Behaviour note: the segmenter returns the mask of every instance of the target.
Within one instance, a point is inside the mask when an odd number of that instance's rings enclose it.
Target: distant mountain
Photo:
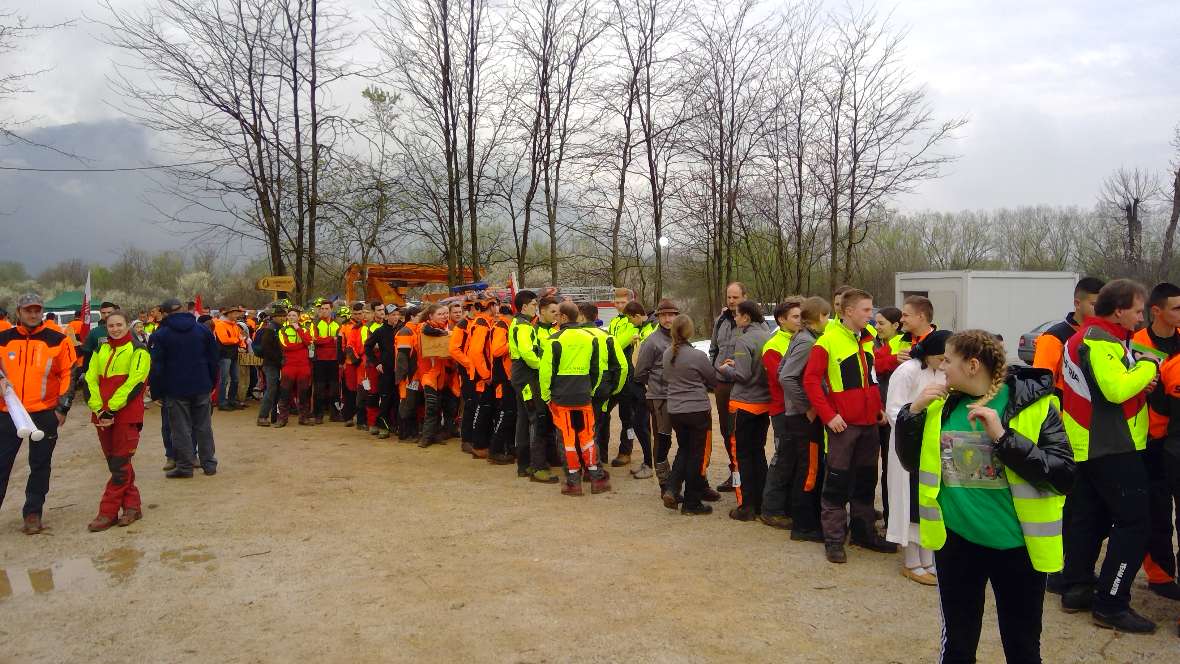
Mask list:
[[[163,221],[145,200],[150,194],[157,203],[163,203],[149,172],[91,173],[23,172],[0,170],[0,225],[5,239],[0,254],[1,259],[22,261],[31,274],[65,258],[80,257],[108,264],[124,246],[132,245],[148,250],[184,247],[188,238]],[[167,163],[177,157],[154,152],[149,131],[131,122],[119,120],[37,128],[22,133],[29,140],[86,158],[81,162],[43,148],[22,144],[0,145],[0,166],[43,168],[115,168]]]

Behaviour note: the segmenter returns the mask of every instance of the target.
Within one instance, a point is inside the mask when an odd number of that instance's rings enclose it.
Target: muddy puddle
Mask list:
[[[16,596],[45,594],[68,589],[86,590],[99,588],[104,585],[119,585],[128,581],[138,572],[145,555],[143,551],[128,547],[120,547],[91,558],[78,558],[59,561],[45,567],[14,567],[0,568],[0,601]],[[159,562],[170,568],[179,570],[213,561],[217,557],[203,546],[193,546],[179,549],[162,551],[159,556]]]

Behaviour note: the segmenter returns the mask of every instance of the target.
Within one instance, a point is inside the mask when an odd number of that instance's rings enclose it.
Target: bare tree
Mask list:
[[[1175,235],[1178,223],[1180,223],[1180,124],[1176,129],[1171,144],[1175,151],[1175,155],[1171,164],[1170,175],[1171,175],[1170,212],[1167,225],[1164,234],[1158,270],[1160,278],[1164,278],[1168,273],[1172,258]]]
[[[1143,264],[1143,222],[1142,215],[1145,207],[1158,195],[1160,190],[1157,176],[1143,169],[1128,169],[1120,167],[1105,179],[1099,197],[1099,205],[1114,219],[1118,220],[1124,227],[1124,259],[1134,269],[1140,269]]]
[[[883,202],[900,193],[910,192],[918,182],[937,177],[941,168],[955,158],[939,151],[966,122],[963,118],[937,122],[926,100],[925,88],[911,84],[911,75],[899,59],[905,34],[894,29],[887,18],[882,20],[872,9],[850,9],[830,16],[832,39],[829,48],[823,111],[825,132],[822,185],[827,194],[831,251],[828,280],[831,287],[851,273],[855,247],[865,239],[872,223],[883,220]],[[838,265],[837,253],[842,254],[842,266]]]
[[[329,26],[323,24],[322,2],[250,0],[157,0],[144,12],[115,8],[106,1],[108,42],[135,59],[119,66],[112,84],[124,96],[126,112],[146,126],[171,137],[175,151],[209,158],[204,166],[172,168],[166,190],[184,203],[179,211],[160,210],[173,220],[197,224],[204,236],[254,240],[266,246],[271,272],[285,275],[294,263],[297,296],[301,298],[315,287],[315,222],[318,174],[323,167],[321,129],[333,117],[325,113],[317,89],[349,73],[330,60],[352,42],[341,26],[348,16],[335,13]],[[309,100],[311,163],[304,161],[303,97]]]

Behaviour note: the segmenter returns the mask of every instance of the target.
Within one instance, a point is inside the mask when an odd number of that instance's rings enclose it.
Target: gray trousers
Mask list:
[[[843,543],[851,525],[853,540],[869,536],[873,531],[875,520],[874,502],[880,453],[877,425],[862,426],[850,425],[841,433],[828,432],[827,470],[821,495],[821,522],[826,543]]]
[[[280,384],[280,367],[267,365],[264,365],[260,368],[265,379],[265,389],[261,401],[258,415],[258,419],[270,421],[276,407]]]
[[[203,469],[216,471],[217,465],[213,435],[211,425],[211,399],[208,393],[184,397],[167,397],[165,403],[178,470],[191,472],[198,458]],[[197,450],[196,456],[193,453],[194,442]]]

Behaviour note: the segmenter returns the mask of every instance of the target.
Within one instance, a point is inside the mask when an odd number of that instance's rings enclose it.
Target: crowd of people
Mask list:
[[[726,307],[712,323],[708,353],[693,347],[695,323],[667,298],[649,312],[628,289],[615,289],[615,317],[603,324],[595,305],[522,289],[507,301],[483,292],[423,306],[317,300],[306,311],[284,299],[253,315],[236,306],[209,317],[171,299],[139,321],[103,302],[100,323],[84,341],[43,319],[41,298],[27,294],[17,304],[17,325],[0,332],[0,357],[7,379],[47,437],[31,446],[24,532],[39,533],[55,433],[81,387],[111,474],[91,531],[127,525],[142,517],[131,459],[138,445],[146,401],[161,401],[167,478],[217,473],[211,411],[244,409],[250,396],[258,398],[257,426],[319,425],[329,422],[426,447],[457,438],[463,453],[495,465],[514,465],[519,479],[558,486],[566,496],[611,492],[611,470],[658,481],[661,503],[685,515],[709,515],[724,491],[736,494],[728,517],[790,531],[790,540],[822,543],[827,562],[846,563],[848,546],[898,556],[902,577],[938,589],[944,627],[941,662],[974,662],[987,583],[992,585],[1005,655],[1010,662],[1038,662],[1045,588],[1060,594],[1063,611],[1088,611],[1096,625],[1130,633],[1152,632],[1157,627],[1130,607],[1131,582],[1144,565],[1152,593],[1180,602],[1172,521],[1180,506],[1180,421],[1170,415],[1180,404],[1180,287],[1162,282],[1148,293],[1136,281],[1083,279],[1076,286],[1073,312],[1038,338],[1033,366],[1010,365],[1002,340],[985,330],[938,330],[931,300],[911,295],[898,307],[875,308],[870,293],[840,286],[832,299],[793,297],[767,308],[749,299],[740,282],[726,287]],[[20,442],[6,412],[0,414],[0,501]],[[715,411],[728,459],[728,476],[714,488],[707,482]],[[244,357],[250,366],[244,400],[237,367]],[[619,434],[612,459],[612,418]],[[1107,551],[1095,573],[1103,540]]]

